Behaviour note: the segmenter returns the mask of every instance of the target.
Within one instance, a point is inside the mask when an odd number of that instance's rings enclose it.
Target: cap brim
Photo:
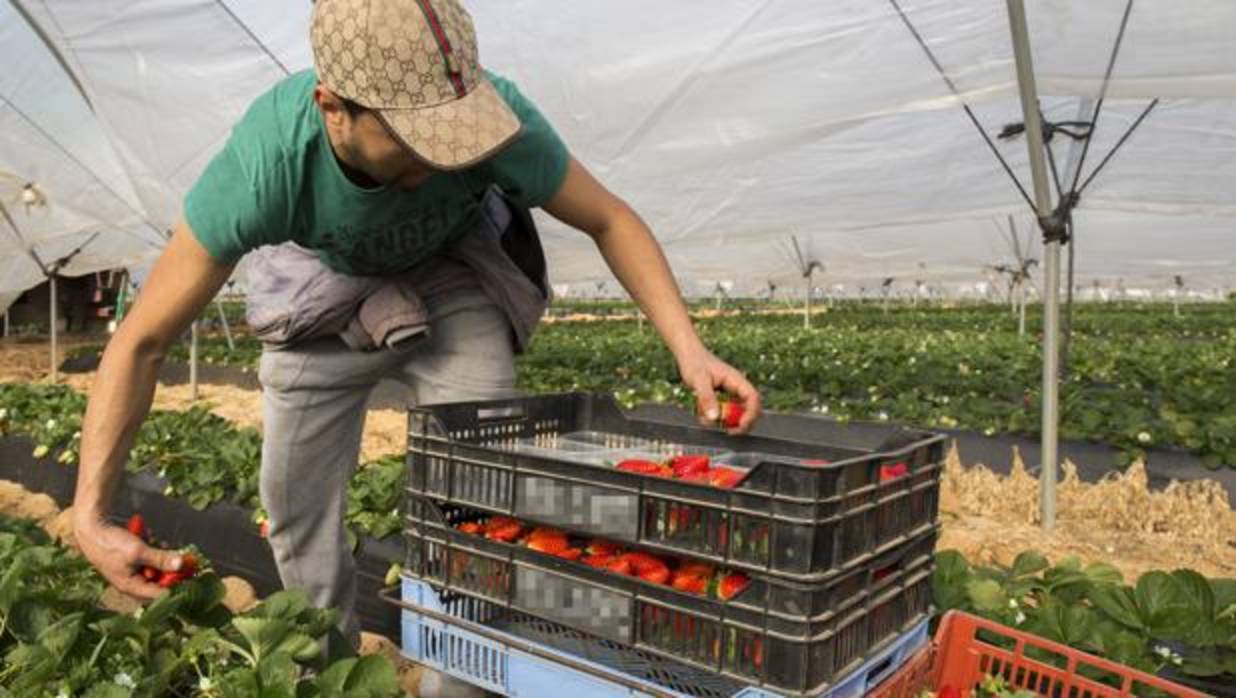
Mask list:
[[[487,79],[481,79],[469,94],[461,98],[437,106],[414,109],[380,109],[375,111],[397,138],[418,157],[434,167],[445,170],[457,170],[472,166],[495,154],[519,135],[521,128],[518,118]]]

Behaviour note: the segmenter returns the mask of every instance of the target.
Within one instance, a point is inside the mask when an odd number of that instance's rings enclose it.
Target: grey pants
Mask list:
[[[355,612],[356,584],[355,565],[342,522],[347,507],[346,488],[358,461],[368,395],[382,378],[394,379],[409,387],[409,403],[419,404],[507,397],[515,395],[511,327],[504,313],[478,289],[465,289],[427,300],[431,324],[430,337],[403,354],[387,350],[352,352],[337,337],[315,340],[287,349],[263,351],[259,374],[263,388],[264,432],[260,482],[261,501],[270,518],[269,538],[284,588],[303,588],[316,606],[341,610],[340,629],[355,646],[359,641],[359,624]]]

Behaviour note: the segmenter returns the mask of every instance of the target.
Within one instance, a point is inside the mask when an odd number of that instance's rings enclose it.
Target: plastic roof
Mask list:
[[[876,285],[885,277],[967,285],[985,278],[984,266],[1013,260],[1001,230],[1012,213],[1024,234],[1032,222],[1028,209],[889,0],[697,0],[584,3],[561,0],[471,0],[484,64],[515,79],[546,113],[579,158],[641,213],[660,238],[680,279],[704,287],[724,278],[740,289],[799,283],[791,235],[826,267],[816,284]],[[26,213],[11,182],[0,181],[0,194],[20,230],[20,238],[0,220],[0,299],[42,279],[30,249],[47,264],[99,234],[65,270],[73,274],[149,259],[179,212],[181,198],[252,98],[289,71],[311,65],[307,34],[310,3],[249,0],[9,0],[0,13],[0,169],[37,183],[52,205]],[[1123,278],[1128,285],[1166,286],[1180,273],[1192,287],[1236,285],[1236,4],[1228,0],[1141,0],[1134,5],[1085,167],[1088,175],[1153,97],[1161,101],[1089,188],[1076,214],[1079,281]],[[992,138],[1005,124],[1021,121],[1005,3],[958,0],[898,0]],[[1036,0],[1027,7],[1044,114],[1051,121],[1087,120],[1097,95],[1127,0]],[[553,281],[590,284],[610,275],[588,239],[544,217]],[[1027,188],[1030,180],[1024,139],[994,141]],[[1081,146],[1058,134],[1052,145],[1067,184]],[[50,39],[86,94],[84,98],[18,8]]]

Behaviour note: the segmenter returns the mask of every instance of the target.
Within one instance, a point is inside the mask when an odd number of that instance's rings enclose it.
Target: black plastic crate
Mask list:
[[[424,499],[409,501],[407,573],[442,589],[495,603],[503,608],[546,619],[618,643],[661,654],[747,682],[796,693],[815,692],[844,676],[881,644],[904,632],[928,613],[937,527],[926,526],[910,538],[817,582],[803,583],[773,575],[754,576],[747,588],[726,602],[590,567],[583,562],[564,560],[518,545],[499,542],[457,531],[455,525],[481,516],[477,512],[456,508],[443,509]]]
[[[720,430],[628,418],[610,395],[567,394],[424,406],[410,411],[409,490],[413,495],[657,549],[670,554],[686,554],[732,568],[794,575],[805,581],[820,579],[936,520],[944,436],[893,426],[875,448],[858,447],[835,425],[794,420],[778,432],[796,437],[731,436]],[[736,489],[728,489],[619,471],[610,465],[580,463],[561,447],[560,436],[585,432],[604,435],[616,458],[653,449],[659,456],[693,452],[759,454]],[[890,472],[903,465],[904,475],[885,479]],[[767,413],[761,420],[777,421],[779,415]]]

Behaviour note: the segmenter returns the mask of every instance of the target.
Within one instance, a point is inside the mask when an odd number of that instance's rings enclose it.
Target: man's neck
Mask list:
[[[382,184],[368,175],[352,163],[347,149],[337,142],[330,130],[326,128],[326,133],[332,153],[345,176],[352,182],[361,188],[374,189],[380,188]]]

